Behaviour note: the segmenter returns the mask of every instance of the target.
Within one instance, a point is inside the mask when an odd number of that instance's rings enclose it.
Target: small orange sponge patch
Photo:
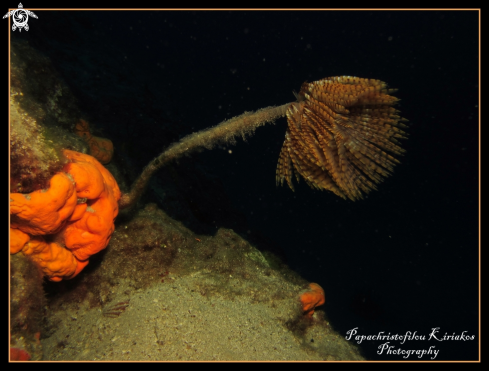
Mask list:
[[[61,172],[54,175],[47,190],[41,190],[26,194],[14,193],[10,195],[11,228],[10,233],[10,254],[21,252],[35,262],[46,277],[53,281],[58,281],[75,277],[88,263],[88,258],[106,247],[114,230],[114,220],[118,213],[118,201],[121,195],[118,185],[112,175],[92,156],[64,149],[63,153],[70,161]],[[49,241],[56,242],[47,242],[42,235],[50,235]]]
[[[310,317],[314,314],[315,308],[324,304],[325,300],[324,290],[316,283],[310,283],[309,286],[312,289],[302,294],[300,298],[302,306],[303,311],[305,316]]]
[[[84,140],[89,146],[90,150],[90,154],[97,159],[100,163],[105,164],[109,163],[113,155],[114,150],[112,141],[109,139],[94,136],[91,134],[89,124],[84,120],[82,119],[76,124],[74,132]]]
[[[27,361],[31,359],[31,357],[29,353],[23,349],[12,347],[10,349],[10,360],[13,361]]]

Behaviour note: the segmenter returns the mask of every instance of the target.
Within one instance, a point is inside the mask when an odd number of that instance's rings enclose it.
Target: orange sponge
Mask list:
[[[110,172],[95,158],[89,155],[69,150],[63,150],[63,155],[74,163],[80,164],[81,163],[88,163],[94,165],[97,170],[101,173],[104,182],[111,188],[115,198],[119,200],[121,196],[121,193],[116,181]],[[65,171],[71,172],[71,165],[67,164],[65,167]],[[77,183],[82,180],[74,179]],[[77,187],[77,192],[82,190]],[[77,175],[73,173],[74,176]],[[80,197],[85,197],[84,195]]]
[[[79,136],[84,139],[90,148],[90,154],[103,164],[106,164],[110,162],[114,151],[113,144],[110,139],[93,136],[90,132],[89,124],[84,120],[82,119],[76,124],[74,132]]]
[[[71,278],[74,274],[76,270],[78,262],[70,251],[54,242],[47,243],[41,236],[36,236],[26,243],[22,250],[23,254],[30,257],[38,266],[42,271],[44,275],[48,277],[52,281],[61,281],[62,278]]]
[[[102,175],[98,169],[93,165],[87,162],[80,162],[78,163],[68,163],[63,169],[70,174],[76,181],[75,189],[76,189],[77,198],[97,199],[104,190],[104,180]]]
[[[91,156],[65,149],[63,153],[70,161],[64,168],[65,173],[58,173],[51,179],[49,189],[37,191],[25,195],[16,193],[10,195],[11,228],[10,233],[10,254],[21,252],[33,260],[50,280],[58,281],[75,277],[88,263],[88,258],[106,247],[114,230],[114,220],[118,213],[118,204],[121,194],[116,181],[107,169]],[[52,235],[46,241],[41,235]]]
[[[112,141],[110,139],[92,136],[92,140],[89,142],[90,150],[91,155],[98,159],[102,164],[106,164],[110,162],[114,152],[113,145]]]
[[[316,307],[323,305],[325,303],[325,299],[324,290],[316,283],[309,283],[311,290],[306,292],[302,294],[300,298],[304,315],[311,318],[314,313]]]
[[[79,220],[68,222],[59,234],[63,235],[66,248],[70,249],[78,260],[83,261],[106,247],[114,230],[114,220],[118,213],[118,201],[121,195],[118,185],[110,172],[91,156],[72,151],[66,150],[62,153],[72,161],[65,166],[65,171],[73,175],[76,182],[76,190],[78,197],[83,197],[87,199],[87,207]]]
[[[26,233],[25,233],[18,229],[14,228],[10,228],[10,254],[15,254],[22,250],[25,244],[29,241],[31,237]]]
[[[73,212],[77,203],[77,197],[73,180],[68,174],[61,173],[57,173],[50,179],[50,185],[48,189],[35,191],[29,194],[14,193],[10,194],[10,204],[11,226],[31,235],[39,235],[52,234],[58,231],[64,222]]]

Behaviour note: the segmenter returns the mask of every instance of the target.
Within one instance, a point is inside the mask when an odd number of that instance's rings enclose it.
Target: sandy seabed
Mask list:
[[[346,359],[363,360],[357,350],[342,337],[328,328],[324,319],[322,325],[311,325],[299,335],[284,325],[296,316],[298,301],[287,299],[272,304],[256,303],[248,296],[241,295],[232,300],[223,296],[207,296],[195,289],[202,280],[212,280],[212,275],[204,272],[198,272],[184,277],[169,277],[164,284],[154,286],[144,290],[138,289],[128,295],[128,287],[122,281],[116,290],[114,303],[128,303],[126,308],[118,315],[107,316],[101,308],[90,309],[86,306],[54,313],[51,321],[56,324],[56,330],[47,338],[42,340],[43,360],[66,361],[122,360],[139,361],[251,361],[264,360],[287,361],[313,361]]]

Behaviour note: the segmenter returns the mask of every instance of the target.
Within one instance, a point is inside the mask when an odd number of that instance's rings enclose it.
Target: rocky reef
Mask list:
[[[17,253],[10,255],[10,336],[11,360],[358,360],[362,358],[358,350],[333,330],[322,307],[305,313],[300,297],[309,290],[309,283],[294,272],[276,255],[259,247],[229,228],[221,227],[211,233],[205,228],[191,229],[189,225],[203,225],[188,221],[192,218],[207,220],[218,214],[210,212],[212,205],[200,205],[195,188],[188,204],[162,197],[158,200],[181,210],[181,221],[167,214],[165,207],[145,200],[116,219],[114,231],[107,247],[93,256],[84,270],[74,278],[57,282],[48,282],[30,257]],[[24,194],[45,189],[54,175],[62,170],[68,160],[61,154],[64,149],[88,154],[91,148],[74,130],[82,117],[91,116],[80,108],[75,97],[47,57],[35,50],[25,41],[13,41],[11,49],[10,155],[10,192]],[[128,173],[121,162],[114,161],[106,165],[124,193]],[[182,175],[170,169],[170,176],[178,180]],[[59,237],[46,237],[49,243],[59,241]],[[152,186],[158,191],[161,179]],[[213,187],[202,186],[211,193]]]

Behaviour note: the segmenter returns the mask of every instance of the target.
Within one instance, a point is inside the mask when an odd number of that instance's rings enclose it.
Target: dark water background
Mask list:
[[[143,166],[172,142],[185,135],[250,110],[291,102],[304,81],[314,81],[328,76],[347,75],[379,79],[398,89],[402,116],[410,120],[409,139],[404,143],[407,152],[393,174],[363,201],[344,201],[331,193],[312,190],[302,181],[294,191],[274,185],[276,164],[284,138],[286,119],[258,130],[254,136],[232,147],[199,153],[159,172],[142,202],[157,202],[160,207],[198,233],[213,234],[217,227],[232,228],[262,248],[273,250],[306,279],[320,284],[326,291],[325,309],[335,329],[343,334],[356,327],[364,335],[415,333],[428,337],[433,328],[440,327],[439,336],[457,334],[476,335],[472,341],[390,341],[398,349],[439,349],[437,360],[465,360],[478,358],[478,141],[479,135],[478,98],[479,14],[475,11],[264,11],[57,12],[36,10],[39,19],[29,19],[30,31],[12,33],[12,37],[27,39],[35,47],[50,57],[100,135],[111,138],[116,148],[115,161],[126,169],[127,182],[131,182]],[[366,358],[402,360],[402,355],[377,354],[377,347],[386,341],[370,341],[361,343]]]

